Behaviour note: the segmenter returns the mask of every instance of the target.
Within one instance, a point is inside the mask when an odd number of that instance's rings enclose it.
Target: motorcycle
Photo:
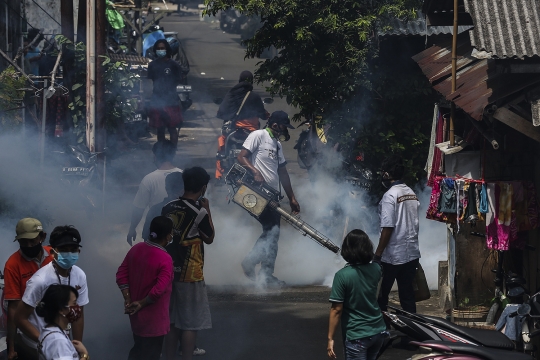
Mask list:
[[[67,145],[65,151],[53,151],[61,155],[62,173],[60,180],[66,187],[66,193],[72,191],[76,193],[88,216],[92,216],[100,208],[99,191],[101,184],[101,177],[97,170],[97,156],[101,154],[97,152],[90,152],[86,145],[82,144],[76,145]]]
[[[243,144],[251,132],[247,129],[236,126],[235,121],[230,120],[223,123],[222,130],[222,134],[226,139],[223,151],[217,153],[216,158],[220,163],[226,175],[237,161],[237,157],[243,148]],[[269,104],[273,103],[273,99],[269,98],[263,98],[263,104]],[[223,99],[219,98],[214,100],[214,103],[218,105],[222,103]]]
[[[444,319],[432,316],[415,314],[410,313],[398,308],[388,306],[393,312],[383,310],[383,315],[393,328],[417,342],[441,343],[447,346],[456,345],[466,345],[462,350],[467,347],[475,347],[480,357],[483,351],[487,353],[504,351],[510,354],[508,358],[514,359],[520,354],[527,353],[530,360],[536,351],[530,342],[533,337],[540,335],[540,330],[530,331],[529,329],[538,329],[540,325],[538,321],[540,317],[540,291],[518,307],[516,312],[510,313],[509,318],[519,316],[525,319],[518,338],[516,344],[501,332],[493,330],[470,328],[458,325]]]
[[[423,353],[413,355],[409,360],[449,360],[453,359],[458,360],[505,360],[509,359],[516,360],[533,360],[534,358],[527,354],[518,353],[506,350],[501,350],[460,343],[454,343],[435,341],[418,342],[414,341],[409,344],[418,346]]]

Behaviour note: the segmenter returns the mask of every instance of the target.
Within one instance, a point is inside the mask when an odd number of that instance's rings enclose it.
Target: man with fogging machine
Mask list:
[[[420,204],[416,195],[413,190],[401,181],[405,170],[401,158],[397,156],[391,156],[384,161],[382,167],[382,177],[383,185],[388,189],[379,204],[379,214],[381,231],[379,243],[373,261],[379,263],[383,269],[383,277],[378,302],[382,311],[386,311],[390,292],[395,280],[397,280],[398,290],[401,307],[406,311],[416,313],[416,307],[413,283],[418,265],[420,256],[418,237],[419,227],[418,209]]]
[[[300,213],[300,207],[293,192],[289,175],[286,168],[286,163],[280,141],[288,141],[290,137],[288,133],[288,128],[295,129],[290,123],[288,115],[282,111],[275,111],[269,118],[266,128],[252,132],[243,144],[243,148],[237,159],[240,164],[252,172],[255,180],[259,182],[265,182],[275,189],[281,190],[280,183],[281,183],[289,199],[291,209],[294,214]],[[253,248],[241,264],[245,275],[251,280],[256,281],[255,266],[260,263],[259,281],[266,285],[275,286],[285,286],[284,282],[273,276],[278,249],[278,244],[280,228],[280,214],[267,208],[258,219],[263,228],[263,232],[256,242]]]

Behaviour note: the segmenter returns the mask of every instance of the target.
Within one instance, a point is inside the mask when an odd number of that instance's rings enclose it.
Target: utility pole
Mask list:
[[[451,93],[453,94],[456,90],[457,56],[457,48],[458,26],[458,0],[454,0],[453,27],[452,49],[451,58],[452,56],[451,63],[452,76],[451,79]],[[451,104],[450,120],[449,127],[449,146],[451,147],[455,146],[455,132],[454,127],[455,113],[456,107],[454,101],[452,101]]]
[[[86,0],[86,71],[86,135],[87,145],[91,153],[96,151],[96,138],[95,95],[96,61],[95,33],[96,25],[96,0]]]
[[[106,31],[107,27],[106,18],[106,0],[96,0],[96,25],[95,30],[96,64],[95,100],[96,102],[95,114],[96,120],[95,124],[96,128],[96,151],[103,151],[106,143],[105,122],[105,92],[104,69],[102,65],[104,58],[100,57],[106,55]]]
[[[86,30],[87,10],[86,8],[87,4],[87,0],[79,0],[78,13],[77,34],[77,42],[81,42],[86,43]]]
[[[64,36],[73,42],[74,40],[74,13],[73,0],[61,0],[61,25],[62,35]]]

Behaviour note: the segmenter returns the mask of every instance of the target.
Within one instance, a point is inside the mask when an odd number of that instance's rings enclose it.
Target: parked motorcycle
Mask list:
[[[521,353],[517,351],[526,352],[530,355],[534,355],[535,351],[534,347],[530,344],[531,338],[540,335],[540,330],[530,331],[540,328],[538,320],[540,316],[540,292],[531,297],[519,307],[517,311],[509,315],[510,319],[517,316],[524,317],[523,326],[515,343],[499,331],[493,330],[470,328],[458,325],[438,317],[410,313],[398,308],[388,306],[393,312],[383,312],[385,319],[397,330],[418,342],[441,342],[445,345],[458,344],[472,346],[478,348],[489,349],[485,352],[490,354],[490,350],[497,351],[510,351],[517,349],[514,353],[511,353],[507,359],[514,359]],[[480,356],[483,350],[478,350]]]
[[[82,144],[76,145],[67,145],[65,151],[56,151],[54,152],[61,155],[62,173],[60,180],[66,187],[66,193],[71,194],[72,192],[78,195],[79,204],[83,206],[88,216],[92,216],[101,206],[100,196],[100,191],[102,184],[101,177],[97,170],[97,157],[100,153],[94,152],[90,152],[86,145]]]
[[[494,349],[478,346],[460,343],[433,341],[426,341],[424,342],[411,342],[410,344],[417,346],[423,353],[413,355],[409,360],[496,360],[506,360],[510,359],[515,360],[531,360],[535,359],[531,355],[504,350]]]

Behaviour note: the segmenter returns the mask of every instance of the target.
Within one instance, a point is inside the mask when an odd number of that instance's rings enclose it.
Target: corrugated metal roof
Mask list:
[[[379,32],[379,36],[405,36],[409,35],[428,36],[444,34],[453,34],[453,27],[449,26],[427,26],[425,15],[419,11],[416,19],[404,20],[400,20],[396,18],[389,21],[388,26],[392,29],[388,29]],[[472,28],[472,26],[458,26],[458,34],[468,30]]]
[[[526,56],[530,57],[540,54],[540,1],[536,0],[465,0],[465,10],[471,15],[475,28],[470,32],[471,44],[479,50],[483,50],[492,53],[492,57],[503,58],[522,58]]]
[[[457,52],[458,58],[457,64],[456,91],[451,94],[451,46],[433,46],[414,56],[412,60],[416,61],[435,89],[470,115],[474,119],[481,120],[486,106],[503,99],[529,86],[540,82],[540,74],[505,74],[497,72],[495,60],[491,59],[479,60],[471,56],[473,48],[464,43],[459,43]]]

